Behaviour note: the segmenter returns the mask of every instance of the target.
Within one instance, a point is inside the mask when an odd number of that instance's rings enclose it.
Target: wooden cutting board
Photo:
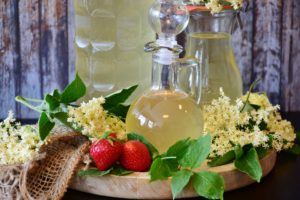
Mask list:
[[[149,177],[147,173],[134,173],[127,176],[122,176],[108,175],[101,177],[82,177],[74,176],[70,186],[70,188],[80,191],[98,195],[111,197],[133,199],[172,199],[172,195],[170,187],[170,180],[150,182]],[[224,177],[225,183],[225,191],[234,190],[254,183],[254,181],[245,174],[236,170],[233,163],[217,167],[209,168],[205,162],[198,170],[206,170],[219,173]],[[275,164],[277,155],[275,151],[271,151],[260,161],[263,171],[263,177],[270,173]],[[191,185],[188,185],[184,190],[177,198],[183,198],[198,197]]]

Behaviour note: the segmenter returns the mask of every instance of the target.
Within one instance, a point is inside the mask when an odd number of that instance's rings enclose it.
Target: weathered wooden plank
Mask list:
[[[18,52],[19,48],[18,43],[18,29],[16,25],[18,24],[18,6],[17,1],[9,0],[2,0],[0,3],[0,77],[0,118],[5,118],[7,115],[7,113],[10,109],[16,112],[16,104],[14,100],[15,93],[19,90],[16,87],[19,81],[15,81],[15,75],[19,74],[18,70],[19,64],[19,57]]]
[[[266,91],[268,95],[273,103],[278,104],[280,99],[280,78],[281,56],[281,16],[282,2],[277,0],[267,0],[263,1],[259,0],[254,0],[254,11],[255,15],[254,20],[255,26],[254,24],[253,45],[253,79],[259,78],[263,80],[259,84],[258,89],[261,91]]]
[[[281,96],[282,106],[284,111],[300,111],[300,97],[299,93],[300,87],[300,47],[299,43],[300,33],[300,1],[296,0],[289,1],[283,1],[283,10],[284,16],[282,20],[283,27],[282,32],[282,42],[283,46],[282,53],[282,80],[281,84],[282,98]]]
[[[22,95],[26,97],[37,98],[41,98],[41,87],[40,83],[41,79],[39,57],[40,44],[39,25],[39,0],[19,0],[19,17],[20,25],[19,23],[20,35],[20,50],[21,64],[20,68],[21,78],[22,81],[20,86],[21,88],[21,94],[17,95]],[[38,113],[29,109],[22,105],[20,112],[18,115],[19,118],[38,118]]]
[[[74,44],[75,38],[75,15],[74,4],[73,0],[68,0],[68,32],[69,56],[69,80],[70,82],[73,78],[74,80],[75,72],[75,48]]]
[[[40,9],[41,15],[41,58],[43,78],[42,82],[43,90],[42,92],[43,94],[51,92],[55,88],[62,89],[68,82],[68,63],[69,65],[68,56],[68,33],[67,26],[68,28],[67,5],[67,0],[56,1],[50,0],[44,0],[39,2],[42,4]]]
[[[251,0],[246,0],[245,3],[245,10],[242,12],[240,12],[241,25],[243,26],[237,28],[233,34],[232,38],[233,42],[234,51],[238,65],[240,68],[241,73],[243,80],[243,85],[244,91],[247,91],[252,82],[253,82],[252,77],[253,56],[252,51],[253,43],[252,45],[253,37],[253,26],[252,28],[253,20],[253,1]]]

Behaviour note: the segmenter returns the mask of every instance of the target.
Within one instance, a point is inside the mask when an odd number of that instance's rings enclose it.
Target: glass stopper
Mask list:
[[[181,0],[156,0],[152,5],[149,11],[149,18],[150,24],[155,32],[158,34],[159,38],[157,42],[161,45],[168,46],[172,47],[177,44],[175,37],[180,33],[187,27],[189,19],[189,13],[186,7]]]

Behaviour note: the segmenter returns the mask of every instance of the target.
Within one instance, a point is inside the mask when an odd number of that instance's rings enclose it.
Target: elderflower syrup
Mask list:
[[[222,87],[226,95],[230,97],[233,101],[234,100],[242,95],[242,80],[240,74],[239,68],[237,66],[231,45],[231,37],[229,33],[192,33],[188,35],[188,40],[186,52],[187,52],[187,56],[195,56],[199,61],[202,65],[203,69],[202,96],[202,104],[208,104],[214,99],[218,98],[219,96],[220,87]]]
[[[158,150],[161,153],[165,152],[168,148],[179,140],[190,138],[196,139],[201,136],[203,129],[203,118],[202,111],[199,105],[201,93],[199,89],[201,86],[201,79],[199,67],[196,62],[187,60],[178,60],[182,47],[176,43],[175,36],[184,30],[188,22],[188,11],[181,0],[157,0],[150,9],[149,13],[149,17],[151,25],[158,35],[157,41],[149,43],[145,45],[145,51],[153,53],[152,68],[152,87],[148,90],[132,104],[127,114],[126,121],[126,128],[127,132],[133,132],[144,135]],[[187,94],[182,90],[183,85],[188,85]],[[184,79],[187,84],[182,84]]]
[[[179,140],[183,139],[185,137],[198,138],[201,134],[201,130],[203,130],[203,121],[201,108],[196,105],[195,101],[186,94],[182,92],[178,92],[166,90],[160,91],[151,91],[147,94],[144,95],[134,102],[129,111],[126,120],[127,131],[131,132],[131,131],[143,134],[154,146],[158,148],[161,153],[166,151],[169,147]]]
[[[186,52],[185,57],[194,58],[199,62],[202,70],[202,93],[201,106],[210,104],[212,100],[218,98],[220,88],[222,87],[226,95],[230,97],[233,101],[242,96],[243,88],[241,74],[236,62],[232,46],[231,33],[233,33],[239,21],[237,11],[230,7],[216,13],[211,13],[212,11],[203,7],[203,3],[200,2],[195,5],[188,6],[190,13],[190,20],[186,30],[185,29],[186,40],[185,44]]]
[[[88,91],[86,100],[90,99],[95,96],[106,95],[121,89],[137,84],[139,85],[137,94],[140,93],[150,85],[151,63],[151,56],[142,52],[144,43],[155,38],[155,34],[148,25],[147,10],[153,1],[151,0],[74,0],[75,12],[75,33],[76,69],[88,87]],[[143,69],[140,66],[148,66]]]

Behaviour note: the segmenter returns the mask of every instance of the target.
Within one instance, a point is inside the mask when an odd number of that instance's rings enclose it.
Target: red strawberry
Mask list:
[[[151,164],[151,156],[149,151],[146,145],[143,143],[139,141],[131,140],[133,141],[129,141],[124,144],[123,145],[121,158],[120,162],[123,167],[128,170],[139,172],[147,171],[149,168]]]
[[[122,145],[120,142],[107,139],[102,139],[93,143],[90,148],[90,155],[93,159],[96,165],[99,170],[103,171],[108,169],[118,161],[121,155],[122,149]],[[110,137],[114,138],[114,135]]]

